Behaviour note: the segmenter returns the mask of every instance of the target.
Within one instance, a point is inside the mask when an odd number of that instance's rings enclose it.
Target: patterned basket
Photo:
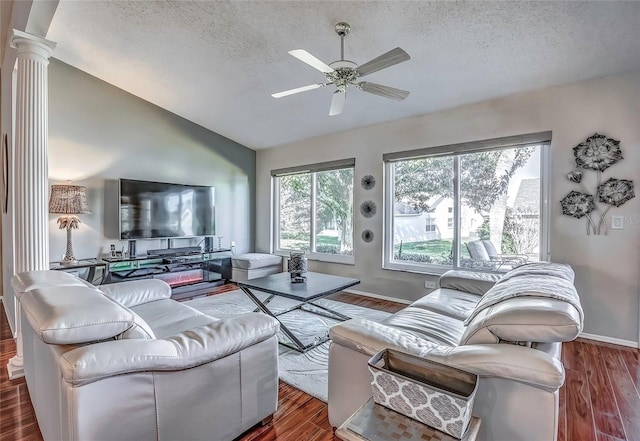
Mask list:
[[[459,439],[465,434],[472,416],[472,410],[478,382],[478,376],[472,373],[390,349],[385,349],[374,355],[369,361],[373,398],[375,402]]]

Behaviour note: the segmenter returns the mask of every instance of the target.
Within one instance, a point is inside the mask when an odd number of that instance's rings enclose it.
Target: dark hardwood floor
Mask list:
[[[563,345],[563,357],[566,373],[566,381],[560,392],[560,420],[558,441],[640,441],[640,350],[596,343],[580,339]],[[272,423],[262,427],[256,427],[241,437],[241,441],[322,441],[337,440],[328,421],[327,408],[325,403],[281,382],[279,389],[279,406]],[[6,366],[8,359],[15,354],[15,347],[3,309],[0,310],[0,441],[42,441],[24,379],[8,381]],[[406,305],[343,293],[333,294],[332,299],[372,308],[395,312]],[[235,285],[229,284],[218,288],[214,294],[235,289]]]

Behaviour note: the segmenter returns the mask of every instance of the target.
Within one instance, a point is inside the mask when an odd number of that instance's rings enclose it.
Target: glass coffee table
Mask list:
[[[329,339],[328,335],[320,338],[316,338],[314,342],[307,344],[303,343],[283,322],[279,317],[292,311],[299,310],[341,321],[350,319],[350,317],[314,302],[336,292],[343,290],[360,283],[357,279],[311,272],[306,272],[306,283],[292,283],[289,272],[284,272],[250,280],[238,282],[238,286],[257,306],[260,311],[277,319],[280,323],[282,332],[293,343],[283,342],[279,343],[301,352],[306,352],[325,342]],[[269,304],[275,297],[282,297],[294,300],[298,302],[295,306],[276,312],[269,309]],[[268,297],[264,301],[259,299],[255,292],[267,293]]]

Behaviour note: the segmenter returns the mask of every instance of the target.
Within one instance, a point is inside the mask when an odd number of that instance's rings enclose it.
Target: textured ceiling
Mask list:
[[[59,44],[53,56],[116,86],[255,150],[349,129],[399,119],[524,91],[640,69],[640,2],[476,2],[378,1],[325,2],[317,1],[151,1],[81,1],[61,0],[47,37]],[[403,103],[350,89],[344,114],[329,117],[328,113],[333,89],[326,87],[276,100],[269,94],[325,80],[322,74],[286,53],[290,50],[303,48],[327,63],[340,59],[340,40],[332,28],[337,21],[348,21],[353,29],[345,43],[345,58],[361,64],[399,45],[412,56],[412,60],[368,76],[366,80],[412,91]]]

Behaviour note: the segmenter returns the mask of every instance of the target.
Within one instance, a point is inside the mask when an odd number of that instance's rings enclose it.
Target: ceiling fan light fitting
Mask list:
[[[351,31],[351,27],[348,23],[344,22],[339,22],[335,24],[335,31],[339,36],[343,37],[347,36],[350,32]]]

